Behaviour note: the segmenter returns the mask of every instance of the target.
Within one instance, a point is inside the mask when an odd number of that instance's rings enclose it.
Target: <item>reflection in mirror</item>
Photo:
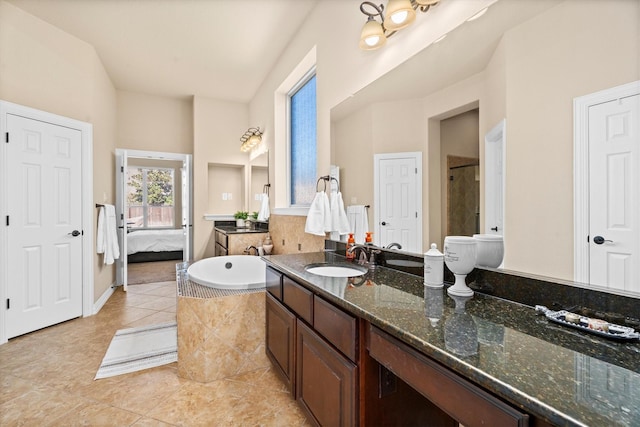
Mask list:
[[[260,210],[264,194],[268,194],[270,188],[264,186],[269,184],[269,154],[268,151],[251,160],[250,165],[250,179],[249,202],[248,206],[250,213],[259,212]]]
[[[477,154],[450,153],[458,156],[479,158],[479,232],[487,232],[483,214],[486,210],[484,136],[504,118],[507,125],[505,130],[504,267],[509,270],[570,281],[574,279],[574,142],[573,103],[576,98],[639,80],[640,24],[640,2],[615,0],[605,2],[569,0],[497,0],[482,18],[459,26],[442,41],[432,45],[331,110],[332,138],[331,163],[341,167],[344,200],[373,201],[373,156],[378,153],[423,151],[423,251],[433,242],[441,242],[448,233],[446,171],[442,137],[447,120],[477,109],[478,130],[475,136]]]

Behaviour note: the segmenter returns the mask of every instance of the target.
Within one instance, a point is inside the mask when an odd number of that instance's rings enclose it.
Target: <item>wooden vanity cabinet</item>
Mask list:
[[[358,375],[357,356],[359,335],[357,318],[339,309],[277,270],[267,267],[266,280],[266,352],[273,365],[303,409],[307,412],[309,420],[320,426],[358,426]]]

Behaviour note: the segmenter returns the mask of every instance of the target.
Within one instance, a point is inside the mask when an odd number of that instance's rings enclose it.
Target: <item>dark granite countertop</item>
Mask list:
[[[255,228],[243,227],[238,227],[234,226],[215,226],[215,229],[223,232],[227,234],[236,234],[257,233],[268,233],[268,230]]]
[[[471,299],[457,303],[442,289],[424,288],[422,277],[382,267],[354,279],[324,277],[306,272],[304,268],[307,264],[345,261],[344,257],[332,252],[319,252],[288,255],[264,256],[265,261],[335,304],[364,319],[516,406],[555,425],[588,426],[640,426],[640,341],[615,341],[554,324],[535,312],[533,307],[476,292]]]

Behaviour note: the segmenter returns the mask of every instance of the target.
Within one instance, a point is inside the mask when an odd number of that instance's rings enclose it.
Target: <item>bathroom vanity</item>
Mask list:
[[[237,227],[235,221],[216,221],[214,225],[215,249],[214,256],[237,255],[243,255],[245,250],[249,246],[259,246],[268,233],[268,223],[257,222],[255,227]]]
[[[422,277],[381,266],[355,278],[326,277],[309,273],[305,267],[311,264],[344,262],[344,257],[333,252],[267,256],[266,331],[266,353],[291,392],[313,421],[319,425],[421,425],[464,426],[640,425],[640,342],[609,340],[562,327],[537,314],[532,304],[489,295],[509,285],[509,274],[470,275],[475,294],[460,311],[444,289],[425,289]],[[517,283],[520,288],[532,286],[531,297],[552,307],[555,299],[565,304],[576,299],[587,301],[577,288],[567,287],[545,294],[532,279],[530,284]],[[612,307],[599,295],[600,309]],[[551,289],[552,284],[545,284],[542,289]]]

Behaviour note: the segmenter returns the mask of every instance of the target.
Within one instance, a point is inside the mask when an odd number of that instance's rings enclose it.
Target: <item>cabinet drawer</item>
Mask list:
[[[369,332],[368,347],[370,355],[380,363],[436,405],[458,421],[468,427],[479,426],[504,426],[523,427],[528,426],[528,415],[522,413],[475,385],[410,347],[377,328],[371,326]]]
[[[352,361],[356,361],[357,349],[357,319],[341,310],[317,296],[314,296],[313,325],[315,330],[321,334],[328,341]]]
[[[266,269],[265,286],[267,291],[274,296],[278,300],[282,301],[282,279],[283,275],[279,272],[271,267],[267,267]]]
[[[303,319],[310,324],[312,324],[313,318],[313,296],[312,292],[306,289],[291,279],[286,276],[283,276],[282,283],[282,299],[284,303]]]

